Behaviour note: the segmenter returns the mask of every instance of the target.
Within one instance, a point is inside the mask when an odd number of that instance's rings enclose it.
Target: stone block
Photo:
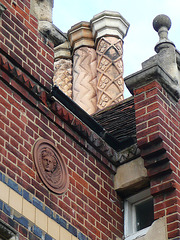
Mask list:
[[[81,240],[88,240],[88,238],[80,232],[78,234],[78,239]]]
[[[49,218],[48,219],[48,229],[47,231],[49,235],[50,235],[55,239],[60,239],[60,228],[59,224],[58,224],[53,220]]]
[[[24,199],[23,200],[23,207],[22,214],[31,221],[34,222],[35,220],[35,207],[30,203]]]
[[[73,236],[72,235],[72,240],[78,240],[78,238],[77,238]]]
[[[39,20],[47,21],[52,22],[52,12],[53,4],[53,0],[40,0],[42,1],[36,0],[31,0],[31,4],[30,13],[34,16]]]
[[[10,217],[11,211],[11,207],[10,207],[6,204],[4,202],[4,209],[3,209],[5,214],[9,215]]]
[[[45,234],[45,240],[53,240],[53,238],[47,234]]]
[[[35,223],[38,227],[47,232],[48,217],[42,212],[40,210],[36,209]]]
[[[33,198],[33,205],[40,210],[43,211],[43,203],[39,201],[39,200],[34,197]]]
[[[70,233],[65,229],[62,227],[60,227],[60,239],[72,240],[72,237],[71,233]]]
[[[121,192],[125,192],[137,188],[135,187],[139,188],[144,185],[144,183],[148,181],[147,172],[146,168],[144,166],[144,161],[142,158],[138,158],[136,159],[131,161],[118,167],[117,172],[115,176],[114,182],[115,190],[117,190]]]
[[[8,179],[8,183],[7,183],[9,187],[21,195],[22,195],[22,188],[18,186],[19,185],[10,179]]]
[[[16,192],[14,190],[10,189],[9,200],[9,205],[18,212],[21,213],[22,213],[22,203],[23,199],[22,196],[21,196]]]
[[[42,238],[42,230],[36,226],[34,225],[33,229],[33,233],[40,238]]]
[[[45,240],[53,240],[53,238],[47,234],[45,234]]]
[[[77,229],[71,225],[69,225],[68,230],[69,232],[75,236],[77,236]]]
[[[28,229],[29,223],[29,222],[26,218],[22,216],[18,213],[16,211],[16,214],[14,216],[14,220],[16,221],[22,225],[27,229]]]

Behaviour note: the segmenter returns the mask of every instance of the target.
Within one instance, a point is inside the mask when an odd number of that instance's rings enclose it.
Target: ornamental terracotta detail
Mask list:
[[[70,98],[72,98],[72,60],[68,59],[61,59],[57,61],[54,64],[55,69],[54,73],[53,82],[55,86],[56,86],[62,91]]]
[[[97,99],[96,96],[96,87],[97,83],[96,76],[96,64],[97,66],[96,57],[96,52],[93,48],[85,47],[81,47],[75,51],[73,58],[73,100],[84,110],[89,114],[92,114],[96,112]]]
[[[44,139],[39,139],[35,144],[33,148],[33,156],[35,164],[36,169],[42,181],[47,188],[53,192],[58,194],[62,194],[67,191],[69,183],[69,180],[67,167],[65,162],[60,152],[51,141]]]
[[[123,94],[124,90],[123,69],[122,53],[123,49],[123,44],[122,40],[115,37],[102,37],[99,41],[97,47],[96,52],[97,50],[97,106],[98,110],[100,110],[104,108],[117,103],[123,100],[124,99]]]

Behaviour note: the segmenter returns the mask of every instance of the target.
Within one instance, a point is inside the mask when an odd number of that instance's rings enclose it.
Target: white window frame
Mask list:
[[[128,198],[124,201],[124,228],[125,240],[133,240],[137,238],[138,237],[144,236],[147,233],[150,226],[141,230],[137,231],[136,228],[136,217],[135,206],[139,203],[149,199],[153,197],[150,194],[150,189],[146,189],[146,190],[140,192]]]

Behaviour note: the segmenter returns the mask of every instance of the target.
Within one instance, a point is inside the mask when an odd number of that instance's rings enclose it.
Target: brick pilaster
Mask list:
[[[137,138],[138,147],[141,149],[141,155],[144,159],[150,181],[150,185],[151,193],[154,198],[154,214],[155,220],[166,215],[167,222],[168,238],[173,239],[180,236],[179,229],[180,224],[179,220],[180,214],[179,208],[180,204],[179,192],[180,188],[179,168],[180,154],[180,101],[176,101],[162,86],[163,76],[167,77],[161,68],[157,67],[153,74],[149,75],[147,74],[149,70],[143,70],[135,75],[126,80],[130,82],[130,79],[135,78],[144,83],[133,90],[135,107]]]

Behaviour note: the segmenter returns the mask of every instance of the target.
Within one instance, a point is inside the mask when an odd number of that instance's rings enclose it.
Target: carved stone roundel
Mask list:
[[[39,139],[35,144],[33,148],[33,156],[36,168],[37,171],[42,181],[46,186],[47,188],[55,193],[59,194],[63,194],[68,189],[69,181],[68,172],[65,161],[64,160],[60,152],[51,141],[44,139]]]

